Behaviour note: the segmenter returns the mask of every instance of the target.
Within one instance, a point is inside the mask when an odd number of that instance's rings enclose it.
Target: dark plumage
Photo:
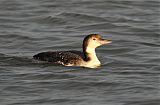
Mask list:
[[[37,60],[51,62],[55,64],[70,65],[76,65],[80,63],[79,61],[82,61],[84,57],[83,53],[82,53],[78,51],[57,51],[55,52],[45,52],[39,53],[33,56],[33,58]]]

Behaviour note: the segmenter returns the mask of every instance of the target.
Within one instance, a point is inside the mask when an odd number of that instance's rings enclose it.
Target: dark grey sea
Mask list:
[[[160,0],[0,0],[0,105],[160,105]],[[82,41],[85,36],[92,33],[101,34],[103,37],[114,40],[111,44],[105,45],[97,48],[97,55],[102,63],[102,67],[95,69],[84,68],[78,67],[71,67],[57,66],[47,63],[33,62],[32,56],[40,52],[46,51],[69,50],[81,50]]]

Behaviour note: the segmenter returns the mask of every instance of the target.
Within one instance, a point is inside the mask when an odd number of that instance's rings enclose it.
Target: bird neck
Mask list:
[[[96,55],[95,48],[85,47],[87,48],[83,49],[84,54],[85,58],[85,61],[88,62],[92,62],[94,64],[100,64],[100,62]]]

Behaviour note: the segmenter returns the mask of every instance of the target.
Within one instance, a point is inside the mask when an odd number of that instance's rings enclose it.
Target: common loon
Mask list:
[[[66,66],[79,66],[91,68],[95,68],[101,65],[100,61],[99,60],[96,55],[95,48],[96,48],[101,45],[110,43],[112,42],[111,40],[103,39],[102,40],[101,35],[97,34],[91,34],[87,36],[86,36],[83,41],[83,52],[76,51],[72,50],[74,51],[64,51],[48,52],[42,52],[37,54],[32,57],[37,60],[50,62],[54,64],[58,64]]]

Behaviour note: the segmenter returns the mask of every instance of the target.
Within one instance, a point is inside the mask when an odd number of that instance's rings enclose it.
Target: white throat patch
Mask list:
[[[88,55],[91,59],[91,60],[87,62],[87,66],[91,66],[89,67],[94,66],[99,66],[101,64],[99,60],[96,55],[95,48],[93,48],[87,47],[86,52],[90,54]]]

